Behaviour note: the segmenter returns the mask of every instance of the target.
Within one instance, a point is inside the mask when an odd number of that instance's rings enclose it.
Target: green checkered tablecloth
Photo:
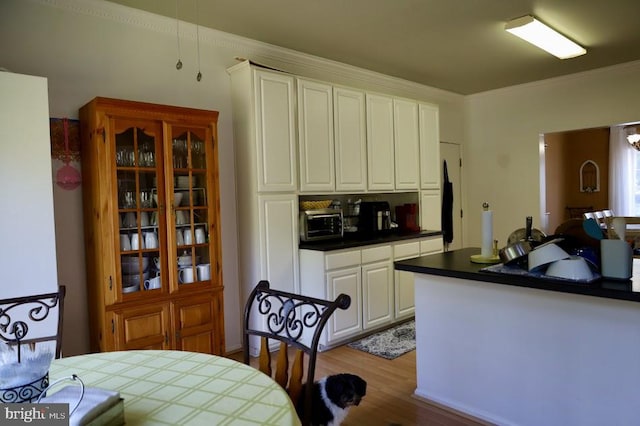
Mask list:
[[[127,425],[266,425],[283,426],[300,424],[292,404],[285,391],[273,380],[256,369],[227,358],[198,353],[175,351],[138,350],[90,354],[59,359],[52,362],[50,370],[50,381],[73,374],[78,375],[87,386],[118,391],[125,402],[124,414]]]

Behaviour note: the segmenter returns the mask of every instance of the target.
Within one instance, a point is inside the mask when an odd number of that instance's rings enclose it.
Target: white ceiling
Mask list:
[[[389,75],[462,94],[469,94],[598,68],[640,59],[640,0],[109,0],[124,5],[175,18],[177,5],[178,16],[181,20]],[[587,54],[578,58],[560,60],[505,32],[505,21],[530,13],[587,48]]]

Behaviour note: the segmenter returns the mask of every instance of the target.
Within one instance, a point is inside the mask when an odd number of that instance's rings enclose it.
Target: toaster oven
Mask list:
[[[300,212],[300,220],[299,224],[300,236],[301,241],[312,241],[332,239],[342,238],[343,234],[343,214],[341,209],[318,209],[316,210],[305,210]]]

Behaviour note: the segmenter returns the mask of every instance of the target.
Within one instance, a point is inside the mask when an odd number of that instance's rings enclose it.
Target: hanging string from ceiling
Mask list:
[[[178,60],[176,64],[176,69],[179,70],[181,69],[183,65],[181,59],[180,39],[179,36],[179,25],[178,4],[178,0],[176,0],[176,30],[177,46]]]
[[[198,72],[196,78],[198,82],[202,80],[202,74],[200,70],[200,46],[199,31],[198,18],[199,20],[198,5],[198,0],[196,0],[196,26],[197,48],[197,60]]]

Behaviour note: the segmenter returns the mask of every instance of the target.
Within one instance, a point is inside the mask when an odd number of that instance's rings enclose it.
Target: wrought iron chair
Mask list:
[[[28,343],[33,349],[38,342],[55,341],[55,358],[60,358],[62,350],[62,334],[64,302],[66,291],[66,286],[59,286],[58,292],[34,295],[0,300],[0,339],[9,345],[17,347],[17,358],[19,363],[21,359],[21,346]],[[56,312],[56,316],[50,316],[50,312]],[[55,328],[47,326],[58,323]],[[51,334],[51,330],[55,330],[55,334]]]
[[[312,386],[303,386],[304,356],[308,357],[306,372],[306,383],[313,383],[314,378],[318,343],[325,324],[336,309],[347,310],[352,300],[345,294],[340,294],[334,301],[330,301],[281,291],[270,288],[269,282],[264,280],[259,282],[250,295],[245,307],[243,340],[244,346],[244,363],[250,365],[249,336],[258,336],[260,340],[259,369],[267,375],[272,376],[269,338],[280,342],[274,380],[286,389],[294,405],[298,408],[302,403],[303,413],[300,419],[303,425],[308,425],[312,398]],[[289,378],[289,348],[293,348],[295,352],[294,359]]]

